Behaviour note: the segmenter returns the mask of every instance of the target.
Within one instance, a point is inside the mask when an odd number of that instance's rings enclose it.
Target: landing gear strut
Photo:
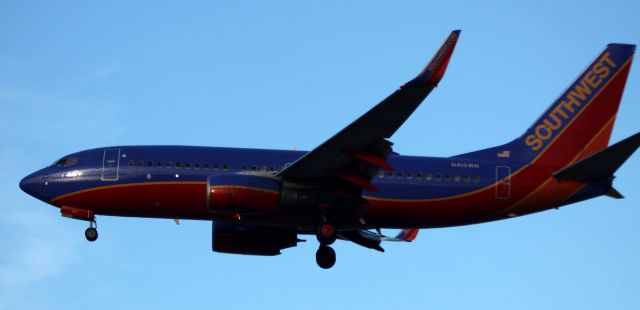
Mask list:
[[[88,241],[92,242],[96,241],[98,237],[97,226],[97,225],[94,219],[93,221],[90,222],[90,227],[85,230],[85,236]]]
[[[316,261],[319,267],[326,269],[333,267],[336,261],[336,254],[334,250],[330,247],[325,245],[320,245],[320,246],[316,253]]]

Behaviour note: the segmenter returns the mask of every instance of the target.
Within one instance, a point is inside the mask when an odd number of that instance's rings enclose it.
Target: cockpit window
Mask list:
[[[54,165],[60,167],[68,167],[74,165],[78,162],[78,159],[76,158],[70,157],[72,158],[64,158],[57,161]]]

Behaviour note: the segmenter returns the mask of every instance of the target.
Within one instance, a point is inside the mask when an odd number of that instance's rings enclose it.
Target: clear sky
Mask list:
[[[185,220],[177,227],[172,220],[98,217],[100,240],[89,244],[82,234],[88,223],[60,217],[59,211],[19,191],[19,179],[68,153],[100,146],[138,144],[168,144],[311,149],[342,128],[418,73],[453,28],[463,30],[444,81],[394,136],[395,150],[401,154],[447,156],[504,143],[522,133],[609,42],[640,44],[640,1],[621,1],[245,1],[166,1],[42,1],[1,1],[0,8],[0,160],[3,170],[0,186],[0,309],[174,309],[178,308],[325,309],[640,309],[640,153],[631,158],[617,174],[616,186],[627,199],[599,198],[560,209],[505,221],[455,228],[423,230],[413,244],[387,244],[385,254],[337,241],[338,262],[332,270],[322,270],[315,265],[316,240],[311,236],[308,242],[272,258],[211,253],[211,223]],[[640,131],[640,67],[632,67],[612,138],[615,142]]]

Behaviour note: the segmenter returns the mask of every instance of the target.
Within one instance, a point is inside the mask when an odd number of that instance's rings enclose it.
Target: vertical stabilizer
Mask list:
[[[636,45],[620,44],[609,44],[606,48],[586,69],[526,131],[523,135],[507,144],[479,151],[455,156],[492,160],[506,160],[527,163],[534,162],[554,166],[563,167],[607,147],[627,78]]]

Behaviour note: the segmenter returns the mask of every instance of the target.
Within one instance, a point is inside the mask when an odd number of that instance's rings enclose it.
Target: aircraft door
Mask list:
[[[510,167],[506,166],[496,166],[496,187],[495,194],[497,199],[505,199],[505,200],[510,198]]]
[[[119,167],[120,149],[104,149],[103,159],[101,180],[106,181],[117,181],[119,173]]]

